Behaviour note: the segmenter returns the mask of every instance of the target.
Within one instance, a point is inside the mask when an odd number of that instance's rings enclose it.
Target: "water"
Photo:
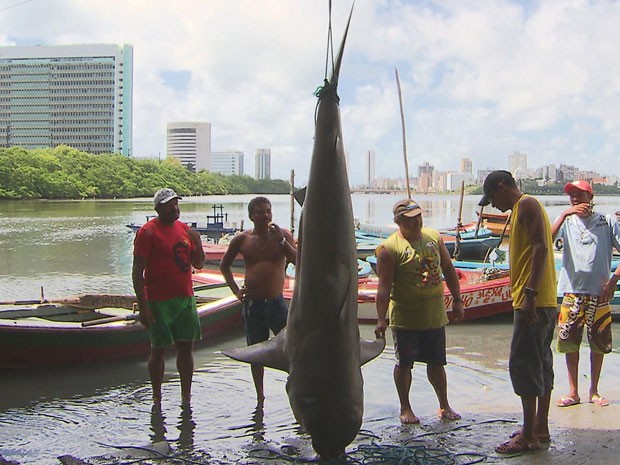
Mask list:
[[[152,412],[146,362],[140,359],[98,366],[35,370],[0,370],[0,453],[4,458],[32,464],[56,463],[56,457],[65,454],[88,457],[119,452],[111,446],[140,446],[166,439],[176,452],[182,452],[193,459],[218,463],[262,463],[253,459],[254,449],[276,451],[302,457],[313,457],[308,437],[299,431],[291,412],[285,392],[286,374],[267,369],[265,382],[267,398],[263,412],[257,411],[249,366],[224,358],[221,349],[246,345],[240,329],[204,342],[195,354],[196,368],[191,412],[180,408],[179,382],[172,358],[167,361],[162,413]],[[125,201],[37,202],[0,202],[0,300],[39,298],[41,285],[47,297],[94,292],[131,292],[130,275],[133,236],[124,225],[130,222],[142,223],[152,211],[150,199]],[[503,319],[448,326],[448,374],[451,403],[469,421],[475,418],[519,418],[520,406],[510,387],[506,368],[512,321]],[[422,367],[416,367],[411,397],[415,412],[423,419],[423,429],[402,428],[398,422],[397,399],[392,379],[393,351],[390,339],[382,356],[363,368],[365,391],[364,431],[388,441],[408,439],[417,434],[445,427],[435,418],[436,400]],[[223,203],[231,221],[247,220],[247,202],[252,196],[185,198],[182,203],[182,219],[203,219],[214,203]],[[391,223],[391,206],[398,197],[387,195],[353,195],[354,214],[366,223],[383,224]],[[459,202],[458,196],[417,196],[425,211],[426,224],[437,227],[455,225]],[[620,397],[620,360],[616,350],[606,358],[600,389],[612,400]],[[290,215],[289,196],[271,196],[275,221],[288,227]],[[543,198],[552,219],[567,205],[565,196]],[[464,198],[462,222],[474,220],[478,197]],[[613,212],[618,209],[617,198],[597,198],[600,211]],[[558,395],[566,391],[565,373],[558,370]],[[458,437],[449,439],[446,446],[458,451]],[[373,338],[372,326],[361,327],[364,337]],[[587,352],[583,352],[581,373],[587,373]],[[563,361],[556,353],[556,366],[563,371]],[[355,444],[369,441],[368,436],[360,435]],[[616,341],[620,335],[614,328]]]

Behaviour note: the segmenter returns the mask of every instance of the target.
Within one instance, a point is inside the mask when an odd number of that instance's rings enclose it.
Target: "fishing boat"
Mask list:
[[[189,227],[195,230],[200,234],[207,237],[208,241],[217,242],[223,237],[233,235],[242,230],[243,228],[243,222],[241,223],[241,227],[239,228],[235,225],[228,223],[228,214],[223,212],[223,205],[213,205],[213,215],[206,215],[206,223],[201,223],[197,221],[189,221],[185,222]],[[126,227],[135,232],[143,225],[131,223],[126,225]],[[147,222],[156,217],[156,215],[147,215],[146,220]]]
[[[370,263],[365,260],[359,259],[357,260],[358,268],[358,278],[363,278],[367,277],[371,274],[372,270]],[[295,278],[295,265],[292,263],[288,263],[286,269],[286,275],[290,278]]]
[[[494,268],[487,269],[457,270],[460,279],[461,293],[465,308],[465,320],[471,320],[513,311],[508,271]],[[378,285],[378,279],[375,275],[358,278],[358,322],[363,323],[376,323],[376,297]],[[208,270],[199,270],[193,276],[195,284],[216,283],[224,283],[224,278],[218,271]],[[288,302],[292,298],[295,280],[291,276],[286,276],[283,292],[283,296]],[[452,303],[452,298],[447,288],[444,289],[444,301],[448,314],[448,318],[452,319],[451,309]],[[243,273],[232,273],[237,284],[243,285]]]
[[[479,218],[480,227],[485,228],[491,231],[494,236],[498,236],[502,235],[507,238],[510,234],[510,224],[506,224],[510,214],[503,213],[476,212]]]
[[[138,356],[146,356],[150,350],[149,334],[139,322],[138,314],[135,310],[135,297],[114,295],[84,295],[36,305],[5,305],[0,308],[0,368],[25,368],[98,363]],[[241,304],[225,284],[197,287],[196,294],[203,339],[241,324]]]
[[[510,281],[507,271],[490,268],[480,270],[456,270],[459,276],[461,293],[465,311],[464,320],[472,320],[512,312],[512,300],[510,290]],[[378,278],[373,278],[360,283],[358,287],[358,321],[368,323],[375,323],[377,318],[376,311],[376,298],[378,283]],[[452,307],[453,299],[444,282],[444,302],[449,320],[453,322]]]

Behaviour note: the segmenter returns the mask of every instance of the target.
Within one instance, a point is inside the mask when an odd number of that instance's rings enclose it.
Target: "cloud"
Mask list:
[[[620,136],[620,60],[615,49],[620,40],[620,3],[610,0],[550,0],[530,1],[482,0],[467,3],[457,0],[431,1],[380,0],[356,2],[341,74],[340,90],[345,145],[349,153],[352,183],[363,182],[363,154],[372,149],[376,154],[378,176],[392,177],[404,172],[401,125],[394,71],[397,66],[402,84],[410,172],[427,160],[441,170],[458,169],[460,157],[472,158],[475,169],[507,168],[509,154],[516,150],[528,153],[530,166],[567,163],[590,169],[587,157],[597,160],[597,166],[616,166]],[[314,0],[177,0],[109,0],[100,3],[89,0],[35,0],[0,12],[0,44],[131,43],[134,47],[134,156],[165,156],[165,123],[172,121],[211,121],[213,150],[240,149],[246,154],[246,173],[253,174],[255,150],[264,146],[272,149],[272,174],[286,180],[293,168],[299,181],[307,179],[311,150],[316,99],[312,93],[325,77],[328,17],[327,3]],[[351,2],[333,1],[332,28],[335,47],[339,44]]]

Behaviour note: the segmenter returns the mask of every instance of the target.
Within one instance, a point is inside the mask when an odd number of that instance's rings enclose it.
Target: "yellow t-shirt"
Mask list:
[[[513,206],[511,217],[511,230],[509,242],[509,255],[511,290],[514,309],[520,309],[524,298],[524,291],[531,273],[532,244],[528,241],[524,226],[517,221],[519,206],[525,195]],[[556,284],[556,277],[550,221],[541,203],[540,207],[544,218],[544,233],[548,251],[545,266],[536,299],[536,307],[557,307]]]
[[[395,262],[394,278],[390,295],[389,314],[390,327],[420,330],[440,328],[448,322],[443,298],[444,290],[439,250],[439,232],[429,228],[422,228],[422,239],[412,244],[397,231],[390,236],[375,250],[377,254],[382,247],[386,249]]]

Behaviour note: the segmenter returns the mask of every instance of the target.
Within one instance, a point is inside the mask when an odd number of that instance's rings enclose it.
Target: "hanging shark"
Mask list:
[[[286,388],[291,408],[297,420],[312,439],[312,446],[321,458],[332,458],[340,455],[356,436],[361,426],[363,413],[363,384],[361,365],[379,355],[385,347],[385,339],[370,341],[360,340],[357,318],[357,266],[354,222],[344,152],[337,87],[340,67],[351,16],[350,14],[345,33],[330,78],[318,92],[314,144],[309,179],[305,193],[298,243],[295,286],[290,306],[287,327],[275,337],[263,343],[244,348],[223,351],[230,358],[283,370],[289,373]]]

